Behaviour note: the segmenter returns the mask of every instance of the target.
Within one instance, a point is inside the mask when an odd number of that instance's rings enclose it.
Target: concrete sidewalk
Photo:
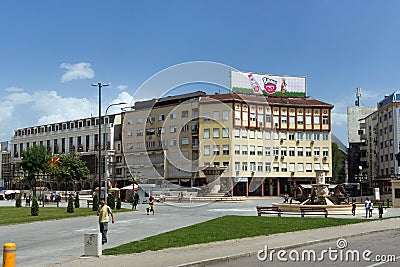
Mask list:
[[[96,266],[144,266],[148,267],[171,266],[205,266],[211,262],[228,260],[233,258],[254,256],[267,245],[269,249],[292,248],[306,244],[310,244],[342,238],[367,234],[375,232],[391,230],[400,228],[400,218],[391,218],[389,219],[374,221],[367,221],[363,223],[339,226],[334,227],[277,234],[272,235],[226,241],[204,244],[195,245],[179,248],[174,248],[157,251],[149,251],[141,253],[113,256],[89,257],[83,257],[63,262],[52,266],[61,266],[65,267],[79,266],[83,267]]]

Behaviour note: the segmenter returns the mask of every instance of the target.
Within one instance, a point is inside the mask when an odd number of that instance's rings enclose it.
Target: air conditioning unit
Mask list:
[[[329,158],[326,156],[324,156],[323,159],[326,160]]]
[[[292,170],[291,175],[294,175],[296,173],[293,171]]]
[[[314,140],[313,141],[312,139],[311,144],[314,144]]]
[[[276,160],[278,157],[278,155],[273,156],[275,157]]]
[[[300,140],[296,140],[296,143],[299,144],[300,142]]]
[[[284,159],[286,157],[282,155],[281,158],[282,159]]]

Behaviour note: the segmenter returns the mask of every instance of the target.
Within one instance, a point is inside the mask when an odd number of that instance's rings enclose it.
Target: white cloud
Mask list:
[[[31,95],[29,93],[23,92],[18,93],[17,91],[17,93],[13,93],[8,95],[4,98],[4,100],[13,104],[14,105],[20,105],[28,103],[32,101]]]
[[[116,88],[120,90],[124,90],[128,88],[128,86],[126,85],[118,85]]]
[[[340,113],[332,112],[332,124],[338,126],[347,125],[347,114],[345,113]]]
[[[10,88],[6,88],[5,91],[10,92],[21,92],[26,91],[22,88],[14,87],[8,87]]]
[[[79,62],[81,63],[74,64],[66,63],[61,63],[60,68],[68,70],[63,75],[61,79],[61,82],[66,82],[74,80],[83,79],[91,79],[95,77],[94,71],[90,68],[91,64],[89,63],[83,62]]]

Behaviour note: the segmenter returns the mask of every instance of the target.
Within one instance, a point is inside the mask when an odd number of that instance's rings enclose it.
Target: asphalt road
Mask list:
[[[356,237],[350,237],[339,241],[323,242],[307,246],[298,247],[285,250],[286,254],[282,254],[280,260],[277,252],[272,253],[272,257],[265,258],[265,253],[260,254],[260,258],[265,259],[261,261],[257,255],[256,255],[213,264],[209,264],[210,267],[238,267],[285,266],[301,267],[306,266],[367,266],[371,267],[376,266],[389,267],[400,266],[400,252],[399,248],[400,230],[389,231],[369,234]],[[316,257],[308,258],[309,252],[315,252]],[[299,261],[291,260],[290,255],[292,255],[292,259],[296,259],[297,251],[299,254]],[[268,251],[271,256],[272,249],[259,248],[261,250]],[[321,253],[324,249],[328,252]],[[360,255],[358,261],[356,255]],[[302,259],[303,252],[305,261]]]
[[[72,258],[76,258],[84,254],[84,234],[98,232],[98,220],[97,216],[86,217],[6,226],[0,226],[0,240],[2,244],[14,242],[17,246],[16,266],[49,266]],[[223,203],[219,202],[211,203],[170,203],[164,204],[156,203],[156,215],[146,215],[145,209],[146,205],[139,205],[138,211],[116,214],[116,223],[109,226],[108,237],[109,241],[103,248],[112,247],[171,230],[201,222],[228,214],[241,215],[256,215],[255,205],[268,205],[279,199],[261,199],[259,200],[249,200],[238,203]]]

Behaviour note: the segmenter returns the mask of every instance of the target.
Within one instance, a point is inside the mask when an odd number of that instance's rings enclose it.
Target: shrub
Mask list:
[[[68,200],[67,212],[70,213],[74,213],[74,200],[72,196],[70,196]]]
[[[21,198],[21,194],[19,194],[16,200],[16,207],[19,208],[17,207],[22,207],[22,203],[21,205],[22,202]]]
[[[121,209],[121,200],[118,196],[116,203],[116,209],[119,210]]]
[[[115,199],[113,195],[109,195],[107,198],[107,204],[111,209],[115,209]]]
[[[39,214],[39,207],[38,202],[36,197],[33,197],[32,202],[31,211],[31,215],[34,216],[38,216]]]
[[[97,211],[99,206],[99,199],[97,194],[96,193],[93,197],[93,204],[92,209],[93,211]]]
[[[77,192],[74,202],[75,208],[80,208],[80,203],[78,202],[80,202],[79,198],[79,194]]]

